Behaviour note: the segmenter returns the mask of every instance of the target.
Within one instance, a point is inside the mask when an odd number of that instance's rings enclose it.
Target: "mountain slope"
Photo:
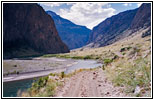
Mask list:
[[[150,14],[151,12],[150,7],[151,9],[150,4],[143,4],[137,9],[131,10],[123,12],[120,13],[109,18],[108,18],[95,27],[94,27],[90,36],[88,44],[89,43],[91,43],[87,46],[94,47],[99,47],[108,45],[113,43],[130,35],[136,31],[137,31],[144,26],[147,26],[143,28],[145,28],[149,27],[150,25]]]
[[[145,28],[151,25],[151,4],[149,3],[145,4],[142,4],[140,8],[138,10],[131,24],[130,29],[137,29],[145,27],[143,28]]]
[[[36,4],[32,4],[28,3],[29,4],[23,3],[25,4],[16,3],[10,4],[12,3],[4,3],[3,6],[4,13],[3,18],[4,18],[3,23],[3,44],[4,58],[9,58],[22,56],[22,54],[25,56],[29,56],[34,54],[34,53],[38,54],[47,53],[60,53],[69,52],[69,50],[66,45],[62,42],[55,27],[53,19],[43,10],[43,8]]]
[[[47,11],[48,14],[52,17],[54,21],[58,32],[60,36],[64,43],[66,43],[69,48],[72,49],[78,48],[83,46],[86,45],[87,42],[89,38],[89,36],[90,32],[92,31],[84,26],[77,25],[68,20],[61,17],[55,13],[51,11]]]

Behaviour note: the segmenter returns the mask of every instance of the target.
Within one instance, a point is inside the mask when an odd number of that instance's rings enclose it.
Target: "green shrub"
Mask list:
[[[127,54],[125,53],[125,52],[121,54],[123,55]]]
[[[120,52],[122,52],[126,50],[125,46],[124,48],[122,48],[121,47]]]
[[[88,55],[83,58],[84,59],[92,59],[92,56]]]
[[[55,54],[45,54],[47,55],[43,55],[43,57],[57,57],[59,55]]]
[[[33,89],[40,89],[40,88],[45,86],[48,80],[48,76],[44,77],[39,78],[39,80],[33,83],[32,86]]]
[[[123,52],[127,50],[129,50],[133,47],[128,46],[130,47],[124,47],[120,49],[120,52]]]
[[[64,78],[65,74],[64,72],[61,72],[61,77]]]
[[[112,59],[104,59],[104,64],[107,65],[112,62]]]
[[[98,55],[95,59],[98,60],[96,59],[100,59],[100,57]]]
[[[55,74],[53,73],[48,74],[51,76],[55,76]]]
[[[116,55],[111,59],[114,60],[120,58],[118,57],[120,56]]]
[[[128,46],[130,47],[126,47],[127,49],[128,50],[129,50],[133,47]]]
[[[103,70],[105,70],[105,66],[103,64],[102,69]]]
[[[79,56],[74,56],[70,58],[74,59],[83,59],[85,57]]]

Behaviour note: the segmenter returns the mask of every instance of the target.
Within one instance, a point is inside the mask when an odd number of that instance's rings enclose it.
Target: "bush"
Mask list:
[[[121,52],[125,51],[127,49],[125,48],[121,48],[120,51]]]
[[[129,50],[133,47],[128,46],[130,47],[127,47],[121,48],[120,52],[123,52],[127,50]]]
[[[102,69],[103,70],[105,70],[105,66],[103,64]]]
[[[61,72],[61,77],[64,78],[65,74],[64,72]]]
[[[127,53],[122,53],[122,55],[125,55]]]
[[[120,58],[118,57],[120,56],[116,55],[111,59],[114,60]]]
[[[48,74],[51,76],[55,76],[55,74],[53,73]]]
[[[107,65],[112,62],[112,59],[104,59],[104,64]]]
[[[133,47],[128,46],[130,47],[126,47],[127,49],[128,50],[129,50]]]
[[[40,88],[45,86],[48,80],[48,76],[44,77],[39,78],[39,80],[32,84],[32,88],[39,89],[40,89]]]
[[[79,56],[74,56],[70,58],[74,59],[83,59],[85,57]]]
[[[88,55],[83,58],[84,59],[93,59],[91,58],[93,57]]]
[[[57,57],[59,55],[55,54],[45,54],[47,55],[43,55],[43,57]]]

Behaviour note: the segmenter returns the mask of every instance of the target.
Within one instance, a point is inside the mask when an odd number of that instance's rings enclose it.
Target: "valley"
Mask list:
[[[53,56],[55,57],[68,59],[72,58],[73,59],[82,59],[88,56],[90,60],[91,59],[97,59],[97,61],[103,63],[103,65],[102,66],[98,65],[97,68],[91,69],[86,69],[82,68],[71,73],[63,75],[62,73],[56,74],[57,73],[49,74],[47,84],[51,83],[60,82],[61,85],[56,86],[52,91],[54,92],[50,94],[46,94],[47,91],[45,89],[43,95],[41,91],[44,87],[48,87],[48,85],[46,85],[42,87],[37,91],[35,91],[32,95],[31,92],[28,93],[26,92],[20,95],[25,96],[43,96],[48,95],[46,96],[61,97],[115,97],[150,97],[151,95],[151,66],[151,38],[152,37],[148,36],[144,38],[141,37],[144,32],[149,29],[144,29],[146,30],[141,30],[136,33],[134,33],[138,35],[131,36],[113,44],[105,47],[90,49],[86,48],[76,49],[78,50],[73,50],[69,53],[65,54],[59,54],[55,55],[49,54],[50,55],[45,55],[45,57],[49,58]],[[85,66],[81,64],[80,64],[80,66]],[[37,87],[31,87],[34,89]]]
[[[65,9],[56,8],[60,11],[56,13],[46,9],[46,8],[39,3],[34,4],[30,3],[13,3],[15,4],[5,3],[3,5],[4,10],[3,21],[3,62],[2,66],[3,76],[2,80],[3,84],[3,97],[50,97],[54,98],[59,97],[99,97],[110,98],[114,97],[118,98],[123,97],[127,98],[132,97],[145,97],[150,98],[152,95],[152,72],[153,68],[151,59],[153,54],[152,47],[153,41],[152,37],[151,18],[151,3],[142,3],[142,5],[138,6],[134,9],[124,11],[112,16],[108,17],[91,29],[89,29],[85,26],[75,24],[73,21],[74,15],[70,14],[72,9],[75,13],[80,5],[75,3],[70,5],[64,3],[63,6],[70,6],[70,11],[64,11],[68,14],[68,18],[72,18],[71,21],[62,17],[66,17],[61,11],[67,10]],[[92,6],[92,9],[100,5],[89,3],[89,7],[84,9],[84,5],[80,6],[83,10],[77,15],[82,17],[82,22],[84,17],[83,14],[85,11],[88,18],[84,18],[88,21],[91,17],[88,11]],[[102,10],[108,8],[102,8],[104,5],[98,8],[99,14],[95,10],[94,15],[100,14]],[[60,4],[55,6],[57,7],[61,6]]]

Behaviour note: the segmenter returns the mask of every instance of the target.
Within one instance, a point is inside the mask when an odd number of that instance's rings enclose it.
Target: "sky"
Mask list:
[[[84,2],[75,2],[77,3],[72,2],[66,3],[61,3],[51,2],[49,3],[39,3],[40,7],[41,5],[45,11],[49,11],[48,10],[55,12],[58,16],[59,15],[64,18],[69,20],[78,25],[86,26],[87,28],[91,29],[96,26],[101,22],[105,20],[107,18],[117,14],[124,11],[133,9],[137,8],[142,4],[141,2],[137,3],[116,3],[98,2],[90,2],[92,3]]]

